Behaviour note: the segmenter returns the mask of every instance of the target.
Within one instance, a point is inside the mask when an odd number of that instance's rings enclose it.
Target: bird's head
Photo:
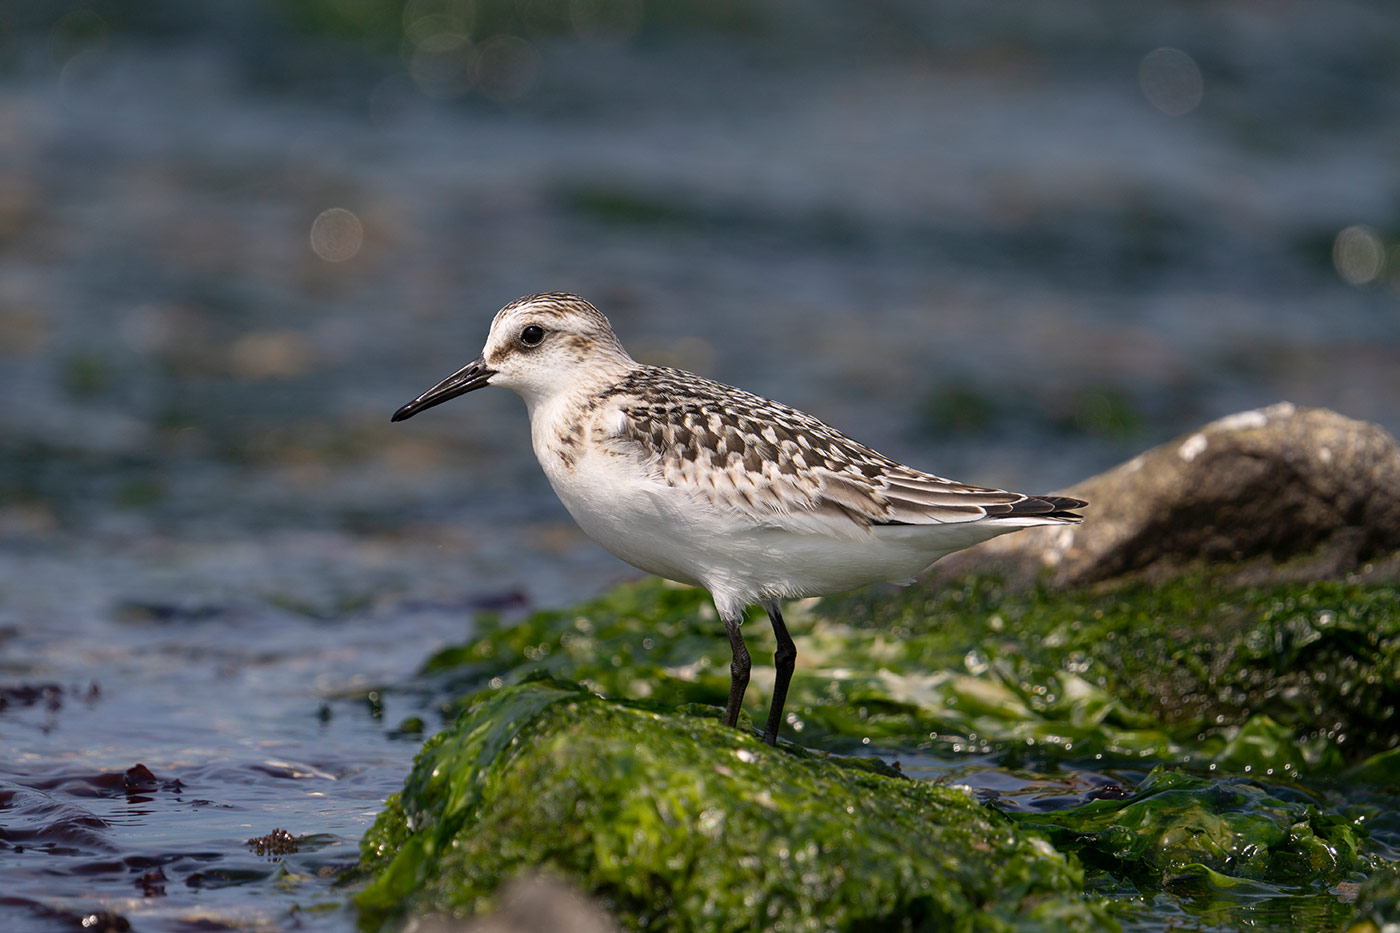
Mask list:
[[[636,365],[618,341],[607,318],[585,299],[566,293],[543,293],[520,298],[503,307],[494,318],[481,356],[399,409],[391,420],[400,421],[463,394],[490,384],[514,389],[531,406],[588,380],[589,375],[610,376]]]

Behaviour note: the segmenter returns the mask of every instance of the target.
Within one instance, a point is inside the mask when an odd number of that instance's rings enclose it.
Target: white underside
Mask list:
[[[703,586],[711,592],[721,613],[732,614],[763,600],[834,594],[880,581],[906,583],[942,556],[1025,526],[1053,523],[1033,516],[944,524],[862,526],[843,518],[805,515],[798,521],[760,523],[749,517],[724,512],[699,496],[649,476],[640,462],[594,449],[582,454],[570,469],[541,450],[537,434],[536,451],[555,492],[584,532],[618,557],[642,570],[679,582]]]

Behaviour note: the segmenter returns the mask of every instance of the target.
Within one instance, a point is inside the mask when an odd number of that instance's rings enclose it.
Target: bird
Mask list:
[[[485,386],[504,386],[521,395],[528,410],[533,451],[563,506],[587,535],[621,559],[646,572],[709,590],[731,647],[730,684],[724,722],[736,727],[752,664],[740,627],[750,605],[766,610],[776,638],[774,689],[762,741],[775,746],[797,653],[780,611],[782,600],[836,594],[875,582],[907,583],[941,557],[993,537],[1031,526],[1079,524],[1085,500],[1055,495],[1034,496],[953,481],[910,467],[875,451],[796,408],[681,370],[636,362],[625,350],[604,314],[582,297],[559,291],[516,298],[494,315],[481,355],[396,410],[395,423]]]

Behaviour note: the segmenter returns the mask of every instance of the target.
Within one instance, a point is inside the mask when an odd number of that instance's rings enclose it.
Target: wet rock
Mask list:
[[[155,867],[143,873],[135,879],[135,884],[144,897],[166,896],[165,885],[170,881],[160,867]]]
[[[139,763],[123,772],[61,772],[29,781],[30,786],[46,791],[53,791],[81,798],[112,798],[125,797],[128,803],[149,801],[155,793],[181,794],[185,789],[179,778],[161,779],[143,764]]]
[[[0,685],[0,711],[4,711],[9,705],[29,707],[42,703],[50,711],[56,711],[62,707],[63,687],[55,683],[38,683],[36,684],[21,684],[10,686]]]
[[[109,911],[99,911],[83,915],[78,921],[80,928],[86,933],[128,933],[132,928],[130,922],[125,916]]]
[[[1224,417],[1072,487],[1065,493],[1090,501],[1084,525],[1064,528],[1036,528],[995,539],[947,558],[935,567],[934,580],[996,568],[1020,583],[1046,578],[1051,586],[1064,587],[1135,575],[1158,581],[1207,565],[1233,564],[1233,583],[1326,579],[1361,570],[1371,579],[1400,579],[1400,505],[1400,450],[1394,438],[1376,425],[1350,419],[1328,410],[1281,404]]]
[[[1077,853],[1088,865],[1106,865],[1145,884],[1194,889],[1232,888],[1246,882],[1281,890],[1292,885],[1311,885],[1321,892],[1332,885],[1385,866],[1382,857],[1365,851],[1366,832],[1346,817],[1324,812],[1306,797],[1245,778],[1214,780],[1159,766],[1130,794],[1061,811],[1015,814],[1018,823],[1042,828],[1060,849]]]
[[[276,859],[299,851],[299,841],[296,836],[284,829],[278,828],[262,836],[248,839],[245,843],[256,855]]]
[[[1400,585],[1328,581],[1227,589],[1197,574],[1159,583],[1061,590],[1012,589],[996,576],[963,577],[953,586],[861,590],[809,606],[791,605],[788,622],[800,658],[787,699],[786,738],[810,746],[938,747],[944,755],[1001,754],[1138,767],[1150,761],[1255,772],[1323,775],[1397,745],[1393,720],[1400,705]],[[473,642],[443,649],[425,665],[425,673],[453,694],[440,705],[452,713],[467,712],[485,691],[543,674],[576,681],[605,696],[723,707],[728,693],[727,641],[705,590],[673,586],[654,579],[619,587],[573,609],[539,611],[511,624],[483,617]],[[762,717],[772,689],[772,667],[759,664],[749,688],[746,710]],[[1376,762],[1380,774],[1394,774],[1395,763]]]
[[[1400,868],[1391,865],[1373,874],[1358,891],[1355,912],[1345,929],[1345,933],[1382,933],[1395,929],[1400,922]]]
[[[770,749],[750,733],[727,728],[710,716],[606,699],[570,683],[538,680],[495,691],[425,745],[401,795],[395,795],[361,844],[361,864],[374,878],[356,899],[367,925],[418,913],[462,917],[488,910],[505,884],[524,873],[548,872],[593,895],[627,929],[826,929],[961,928],[984,930],[1118,928],[1100,905],[1084,897],[1080,866],[1001,814],[980,806],[963,790],[910,780],[865,760],[816,757],[791,746]]]
[[[548,876],[532,874],[514,880],[504,887],[499,909],[467,921],[461,921],[446,917],[425,918],[413,924],[414,933],[616,933],[619,928],[597,902],[563,881]]]

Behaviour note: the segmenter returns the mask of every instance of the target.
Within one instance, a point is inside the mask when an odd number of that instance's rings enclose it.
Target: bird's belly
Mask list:
[[[998,529],[979,522],[960,525],[872,526],[861,536],[844,535],[836,537],[771,528],[757,528],[731,537],[728,546],[735,577],[764,594],[788,598],[830,595],[878,582],[907,583],[943,556],[1012,529]]]
[[[724,560],[716,569],[715,584],[764,596],[788,598],[835,594],[880,581],[906,582],[946,552],[921,546],[907,547],[886,541],[873,532],[867,537],[831,537],[767,526],[734,531],[725,537],[720,550]]]
[[[703,586],[729,602],[750,605],[764,597],[783,598],[834,594],[879,581],[907,581],[945,554],[998,533],[993,529],[968,527],[948,537],[949,527],[941,534],[930,526],[870,529],[868,534],[829,536],[760,524],[721,511],[709,502],[657,480],[632,477],[624,482],[608,471],[576,471],[567,477],[550,477],[559,498],[586,534],[623,560],[647,572],[685,583]]]
[[[666,484],[634,459],[596,448],[567,467],[561,461],[540,457],[554,491],[584,532],[619,558],[647,572],[680,582],[708,587],[720,603],[750,605],[765,597],[780,598],[827,595],[882,581],[906,582],[948,553],[1016,528],[983,522],[848,528],[829,534],[761,522],[720,508],[701,494]]]

